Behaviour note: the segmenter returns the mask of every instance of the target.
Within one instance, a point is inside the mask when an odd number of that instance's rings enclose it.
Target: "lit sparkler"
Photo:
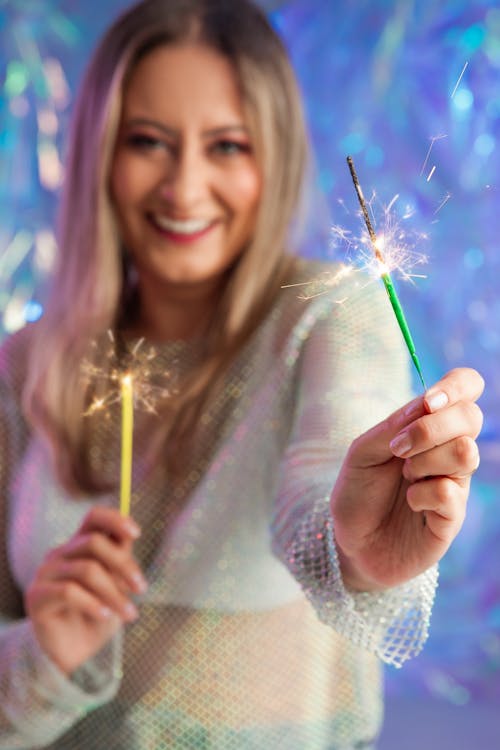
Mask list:
[[[416,352],[414,343],[400,302],[395,290],[384,256],[381,251],[380,243],[373,228],[368,211],[367,205],[355,170],[352,158],[348,156],[347,161],[365,223],[372,245],[376,260],[379,266],[379,271],[401,331],[418,374],[424,388],[426,388],[420,364]]]
[[[167,387],[165,383],[170,378],[170,374],[159,368],[155,349],[151,346],[145,347],[143,338],[139,340],[132,349],[118,352],[115,339],[111,331],[108,331],[109,349],[106,353],[106,367],[101,367],[85,359],[82,367],[84,376],[92,385],[95,394],[84,415],[89,416],[106,410],[114,404],[121,403],[121,450],[120,473],[120,511],[122,515],[129,515],[130,510],[132,474],[134,406],[151,413],[157,413],[156,404],[172,394],[172,389]]]
[[[381,225],[382,229],[378,233],[377,238],[378,250],[384,254],[385,265],[389,272],[396,272],[403,280],[412,282],[416,278],[425,278],[424,274],[415,273],[416,266],[427,263],[427,255],[415,251],[415,243],[428,240],[428,235],[422,232],[409,231],[403,224],[401,219],[405,221],[414,217],[415,209],[410,205],[405,205],[401,218],[397,216],[394,207],[400,197],[397,193],[387,206],[382,207]],[[333,225],[331,230],[335,241],[346,247],[347,257],[351,257],[355,262],[356,267],[367,272],[372,277],[378,279],[380,275],[380,265],[373,252],[371,238],[365,231],[358,237],[341,226]],[[369,203],[365,200],[366,206],[374,216],[373,205],[374,194]]]
[[[401,279],[412,282],[416,278],[425,278],[425,274],[415,273],[416,266],[427,263],[427,255],[415,251],[415,243],[429,239],[425,233],[410,231],[403,224],[401,220],[406,221],[414,216],[415,210],[413,206],[406,204],[398,217],[394,208],[400,197],[397,193],[387,205],[382,207],[381,226],[377,239],[379,249],[384,251],[385,262],[389,272],[396,272]],[[380,265],[373,253],[370,239],[365,232],[357,236],[341,224],[334,224],[331,229],[334,245],[341,244],[345,249],[345,256],[349,262],[340,264],[335,270],[322,272],[319,276],[302,282],[284,285],[281,288],[302,287],[298,299],[308,300],[327,293],[340,284],[345,278],[364,271],[373,279],[380,279]],[[374,213],[372,204],[376,197],[374,193],[367,205],[370,211]],[[336,304],[343,304],[349,298],[345,296],[334,300]],[[343,200],[339,200],[346,213],[350,212]]]

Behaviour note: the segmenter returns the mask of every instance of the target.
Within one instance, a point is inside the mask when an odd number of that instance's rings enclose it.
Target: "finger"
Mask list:
[[[104,506],[94,506],[84,518],[79,530],[80,532],[87,533],[97,531],[106,534],[118,542],[128,542],[135,541],[140,535],[140,528],[133,519],[127,516],[122,516],[120,512],[114,508],[108,508]]]
[[[437,411],[446,406],[462,401],[476,401],[480,396],[484,389],[484,381],[481,375],[477,371],[470,368],[457,368],[450,371],[439,381],[426,391],[423,399],[426,410],[430,413]]]
[[[95,561],[105,568],[119,580],[124,580],[127,586],[138,593],[143,593],[147,587],[147,583],[139,567],[131,555],[130,544],[120,545],[100,532],[91,532],[89,533],[80,533],[75,536],[58,550],[58,554],[67,559],[73,559],[84,558],[90,561]]]
[[[466,505],[469,490],[470,478],[454,479],[446,477],[439,477],[415,482],[409,486],[407,492],[407,501],[411,509],[416,512],[425,512],[426,529],[442,543],[450,544],[462,526],[465,517]]]
[[[470,368],[457,368],[450,371],[439,381],[429,388],[423,396],[418,396],[400,409],[394,412],[388,420],[393,427],[400,429],[427,413],[431,413],[461,401],[476,401],[484,390],[484,380],[478,372]]]
[[[447,476],[455,478],[460,478],[472,475],[477,469],[479,465],[479,451],[477,445],[473,439],[467,436],[461,436],[445,444],[414,456],[405,460],[403,467],[403,476],[411,483],[427,477],[438,476]]]
[[[420,396],[394,412],[390,416],[367,431],[353,441],[348,452],[348,463],[352,466],[357,466],[361,468],[366,468],[379,465],[395,457],[390,448],[390,442],[397,433],[416,419],[426,413],[422,395]]]
[[[45,575],[45,580],[56,581],[70,585],[75,584],[96,599],[100,601],[103,606],[113,611],[125,621],[134,621],[138,615],[135,605],[122,593],[113,577],[95,560],[79,560],[63,560],[56,568],[52,568]]]
[[[31,619],[37,619],[42,615],[47,615],[53,612],[60,612],[62,606],[79,612],[94,620],[106,621],[110,619],[113,613],[111,609],[107,607],[96,597],[75,582],[69,581],[45,581],[34,586],[27,592],[26,601],[27,612]]]
[[[354,441],[349,451],[349,464],[364,468],[380,464],[390,460],[396,454],[389,448],[389,443],[408,426],[427,414],[441,410],[445,406],[450,407],[459,401],[468,402],[475,401],[481,394],[484,388],[484,380],[475,370],[468,368],[458,368],[449,372],[439,381],[428,390],[424,396],[419,396],[391,414],[387,419],[373,427]],[[409,455],[404,451],[403,456]],[[468,429],[465,434],[470,434]],[[447,438],[452,440],[452,435]]]
[[[474,438],[479,434],[482,424],[482,413],[480,409],[474,402],[460,402],[434,413],[426,415],[414,421],[392,439],[390,443],[391,450],[395,456],[406,458],[444,444],[460,436],[464,435]]]

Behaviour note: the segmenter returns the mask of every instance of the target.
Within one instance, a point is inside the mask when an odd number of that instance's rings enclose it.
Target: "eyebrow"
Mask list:
[[[129,120],[125,120],[124,124],[126,127],[143,126],[152,127],[160,131],[170,137],[174,137],[178,136],[178,131],[172,128],[170,128],[154,120],[151,120],[147,118],[132,118]],[[231,124],[223,126],[208,129],[203,133],[203,137],[215,137],[232,133],[240,133],[248,136],[248,128],[241,124]]]

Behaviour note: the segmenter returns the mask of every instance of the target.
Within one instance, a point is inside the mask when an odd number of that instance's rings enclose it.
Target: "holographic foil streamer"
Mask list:
[[[405,309],[418,309],[412,331],[430,383],[451,367],[469,363],[486,377],[487,389],[480,403],[486,416],[481,441],[482,464],[474,479],[466,523],[442,566],[440,591],[433,619],[430,641],[421,657],[398,673],[393,689],[443,695],[451,702],[465,702],[471,697],[500,696],[500,593],[498,585],[500,518],[497,486],[500,479],[500,291],[499,203],[500,199],[500,11],[497,0],[444,0],[438,4],[410,0],[336,0],[292,0],[282,3],[264,1],[289,49],[301,83],[316,155],[314,208],[304,243],[304,254],[331,258],[336,252],[331,246],[330,226],[337,223],[355,230],[360,219],[343,208],[352,190],[344,165],[344,154],[351,153],[363,169],[365,189],[375,186],[385,201],[399,192],[399,205],[410,208],[428,238],[429,278],[399,289]],[[0,326],[3,333],[17,327],[39,310],[40,291],[55,254],[52,228],[69,112],[74,92],[90,50],[111,18],[129,4],[120,0],[74,2],[70,0],[11,0],[0,4],[0,256]],[[420,172],[432,143],[424,172]]]

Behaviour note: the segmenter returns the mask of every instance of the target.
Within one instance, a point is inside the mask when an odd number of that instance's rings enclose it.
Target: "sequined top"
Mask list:
[[[282,290],[272,310],[229,368],[222,393],[203,415],[203,449],[181,480],[173,481],[160,461],[152,473],[144,468],[152,416],[136,409],[132,514],[144,530],[134,550],[150,584],[146,594],[138,598],[139,620],[124,627],[102,651],[67,678],[40,649],[22,607],[22,596],[47,550],[69,539],[93,503],[117,505],[116,493],[75,501],[55,481],[42,443],[29,432],[20,412],[19,397],[30,334],[28,328],[4,343],[0,365],[1,419],[0,442],[3,539],[0,573],[0,747],[104,750],[327,750],[371,747],[381,722],[380,659],[397,665],[420,650],[425,639],[436,580],[435,568],[402,586],[376,594],[350,592],[344,587],[338,567],[328,500],[346,449],[353,438],[409,399],[408,357],[383,290],[354,274],[333,286],[335,266],[302,265],[301,280],[322,276],[329,292],[304,300],[299,297],[301,286]],[[109,480],[116,478],[119,462],[119,404],[90,416],[92,466]],[[157,347],[156,362],[169,378],[179,378],[199,361],[199,342],[173,342]]]

